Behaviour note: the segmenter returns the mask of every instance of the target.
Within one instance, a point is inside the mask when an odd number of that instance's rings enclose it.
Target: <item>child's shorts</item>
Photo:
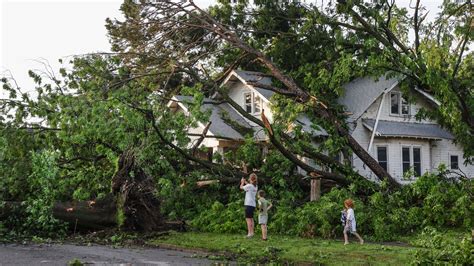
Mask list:
[[[259,224],[264,225],[266,225],[268,221],[268,215],[263,214],[259,214],[258,219]]]
[[[245,205],[245,217],[248,218],[253,218],[254,216],[254,212],[255,208],[256,207],[252,206]]]

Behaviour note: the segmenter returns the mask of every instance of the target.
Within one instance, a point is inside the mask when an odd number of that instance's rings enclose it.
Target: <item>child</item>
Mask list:
[[[256,206],[256,196],[258,188],[257,185],[257,175],[253,172],[249,177],[249,183],[243,178],[241,179],[240,188],[245,191],[245,199],[244,204],[245,210],[245,214],[248,231],[247,238],[253,237],[254,233],[254,222],[253,217]]]
[[[346,220],[343,233],[344,233],[344,238],[345,242],[344,245],[345,245],[349,244],[348,237],[348,232],[349,232],[354,235],[359,239],[360,244],[364,244],[364,240],[361,237],[356,231],[356,223],[355,214],[353,209],[354,205],[352,199],[346,199],[344,202],[345,211],[346,215]]]
[[[261,190],[259,191],[258,192],[258,196],[259,216],[259,224],[261,225],[262,233],[262,240],[266,241],[267,239],[267,229],[268,215],[268,211],[272,206],[272,205],[269,201],[265,199],[265,192]]]

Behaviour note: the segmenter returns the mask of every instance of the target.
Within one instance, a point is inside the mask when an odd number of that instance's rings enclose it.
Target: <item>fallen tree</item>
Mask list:
[[[117,206],[112,195],[110,195],[103,199],[95,201],[82,201],[60,202],[55,203],[53,210],[53,216],[58,219],[68,223],[73,230],[80,229],[103,229],[117,226]]]

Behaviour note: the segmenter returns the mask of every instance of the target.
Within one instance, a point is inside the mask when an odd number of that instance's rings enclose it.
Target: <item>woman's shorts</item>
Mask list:
[[[253,218],[254,216],[255,207],[253,206],[251,206],[245,205],[245,217],[248,218]]]
[[[265,215],[259,214],[258,219],[258,223],[262,225],[266,225],[268,221],[268,215]]]

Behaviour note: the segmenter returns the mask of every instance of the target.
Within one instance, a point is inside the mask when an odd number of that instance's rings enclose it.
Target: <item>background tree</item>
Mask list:
[[[223,2],[218,6],[211,8],[207,14],[192,2],[161,1],[157,3],[143,1],[138,4],[127,0],[122,8],[126,14],[126,22],[108,21],[108,27],[113,43],[113,48],[131,62],[141,59],[148,54],[160,54],[165,59],[155,62],[164,65],[173,65],[176,71],[184,72],[204,86],[202,90],[204,94],[210,95],[216,91],[220,90],[218,81],[231,69],[250,61],[258,64],[259,69],[265,69],[283,86],[267,88],[286,96],[281,102],[294,103],[292,115],[286,114],[290,118],[295,119],[297,113],[307,112],[313,119],[316,127],[322,126],[332,136],[326,143],[336,143],[341,150],[347,144],[382,179],[387,179],[394,188],[399,184],[353,139],[345,125],[345,119],[336,103],[337,95],[333,93],[330,98],[327,87],[322,85],[318,76],[307,75],[311,69],[306,69],[305,75],[299,67],[302,82],[310,84],[314,90],[300,87],[295,80],[284,73],[286,65],[278,66],[264,52],[276,47],[272,59],[284,55],[284,46],[292,43],[309,41],[307,45],[300,46],[307,49],[297,51],[303,58],[308,47],[321,46],[316,34],[324,31],[310,28],[305,16],[311,16],[304,7],[289,4],[283,11],[281,6],[271,4],[250,10],[244,8],[247,2],[243,1],[235,7]],[[326,67],[318,71],[326,76],[326,82],[332,82],[332,88],[339,87],[352,77],[348,72],[352,63],[348,55],[338,53],[336,59],[340,67]],[[298,149],[288,146],[288,142],[284,141],[286,148],[275,134],[270,141],[293,162],[309,172],[318,171],[297,159]],[[272,10],[282,14],[283,18],[268,26],[271,30],[258,28],[265,24],[265,20],[271,18]],[[255,20],[248,12],[262,12],[265,19]],[[326,164],[336,165],[334,160],[321,161],[322,156],[310,156]],[[299,62],[308,68],[312,67],[317,68],[312,60]],[[281,129],[288,128],[287,124],[281,123]],[[221,74],[215,72],[225,66]],[[338,78],[330,81],[329,76]],[[295,17],[285,17],[288,13]],[[330,34],[324,34],[330,40]],[[313,155],[322,153],[313,151]],[[136,53],[142,56],[135,58]],[[169,91],[164,86],[163,91]],[[322,178],[329,178],[327,174]]]

